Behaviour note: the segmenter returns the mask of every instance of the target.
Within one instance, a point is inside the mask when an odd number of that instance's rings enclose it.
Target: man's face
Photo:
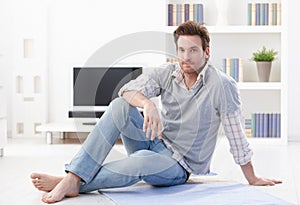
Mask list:
[[[180,36],[177,42],[178,47],[177,49],[177,53],[179,60],[180,65],[182,70],[186,73],[190,74],[195,73],[199,73],[205,65],[206,61],[209,57],[210,52],[208,47],[204,52],[202,49],[202,43],[201,38],[197,35],[182,35],[184,36]]]

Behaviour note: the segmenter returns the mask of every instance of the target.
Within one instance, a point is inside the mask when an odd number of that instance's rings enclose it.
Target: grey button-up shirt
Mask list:
[[[207,64],[198,77],[197,81],[190,90],[185,85],[182,72],[178,63],[171,63],[158,68],[153,69],[149,74],[143,74],[136,79],[128,83],[120,89],[119,96],[125,91],[134,90],[138,91],[149,98],[160,96],[162,105],[161,114],[161,118],[163,125],[163,140],[166,145],[173,153],[173,158],[177,160],[188,172],[196,174],[206,174],[211,170],[209,169],[221,121],[223,121],[226,135],[229,140],[231,147],[231,151],[237,164],[245,164],[251,160],[252,152],[246,139],[241,121],[240,108],[240,99],[237,87],[234,80],[222,72],[216,69],[212,65]]]

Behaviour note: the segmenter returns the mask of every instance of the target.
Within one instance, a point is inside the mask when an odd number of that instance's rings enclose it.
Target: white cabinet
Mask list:
[[[0,156],[1,158],[4,154],[4,147],[6,143],[7,139],[7,120],[6,115],[7,117],[6,104],[6,96],[3,83],[1,81],[0,83]]]
[[[253,114],[268,114],[279,113],[281,118],[279,130],[280,137],[258,137],[254,135],[250,139],[263,143],[282,144],[287,143],[287,54],[287,0],[263,0],[254,1],[250,0],[246,1],[234,0],[230,0],[222,1],[222,4],[226,3],[227,10],[221,9],[219,5],[221,1],[201,0],[189,0],[185,1],[173,0],[167,0],[165,17],[167,25],[168,21],[168,5],[171,4],[192,4],[203,4],[204,22],[211,36],[211,61],[217,68],[221,68],[223,58],[238,58],[242,60],[243,74],[243,81],[238,83],[243,104],[243,114],[246,120],[252,118]],[[278,53],[277,59],[273,62],[270,79],[270,82],[258,82],[256,67],[255,62],[251,61],[252,53],[264,47],[275,49]],[[278,6],[278,17],[276,17],[281,19],[277,25],[249,25],[248,16],[248,7],[253,4],[261,5],[264,4],[268,5],[275,4]],[[177,26],[166,26],[166,31],[171,34]],[[169,42],[166,47],[172,47],[173,42]],[[226,19],[222,21],[217,20],[220,16]],[[176,48],[167,48],[171,50]],[[222,12],[221,16],[218,12]]]
[[[12,119],[11,127],[12,133],[12,137],[24,137],[28,138],[33,137],[39,137],[43,134],[36,130],[36,127],[46,122],[47,120],[47,108],[48,104],[47,91],[47,73],[48,67],[47,44],[47,4],[30,0],[31,1],[19,1],[19,7],[24,9],[18,9],[14,16],[13,33],[14,44],[13,45],[13,73],[12,78],[12,113],[11,111]],[[35,5],[35,9],[29,9],[33,3]],[[31,10],[30,15],[28,15],[28,10]]]

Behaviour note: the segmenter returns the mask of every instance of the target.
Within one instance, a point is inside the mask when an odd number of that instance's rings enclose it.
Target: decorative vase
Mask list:
[[[272,62],[262,61],[260,62],[256,62],[258,75],[259,82],[268,82],[269,80],[271,70]]]

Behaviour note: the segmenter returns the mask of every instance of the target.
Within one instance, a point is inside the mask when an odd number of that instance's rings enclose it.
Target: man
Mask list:
[[[77,154],[66,167],[67,176],[59,177],[44,174],[34,173],[31,176],[33,184],[40,190],[49,192],[44,195],[42,200],[47,203],[51,203],[59,201],[66,197],[73,197],[82,192],[87,192],[99,189],[129,186],[141,180],[155,186],[171,186],[185,183],[191,173],[196,174],[206,174],[210,172],[209,168],[217,137],[219,127],[222,122],[235,162],[240,165],[245,177],[251,185],[273,185],[282,181],[271,179],[267,179],[256,176],[251,162],[252,152],[246,139],[243,128],[239,96],[235,81],[209,64],[210,50],[209,46],[210,38],[206,28],[194,22],[190,21],[179,26],[174,33],[174,38],[176,45],[179,63],[168,64],[161,68],[154,69],[150,74],[144,74],[124,86],[119,92],[120,97],[113,101],[86,140]],[[128,154],[127,158],[105,164],[103,162],[119,136],[121,137]],[[150,97],[161,96],[162,109],[160,112]],[[143,117],[136,107],[143,108]]]

